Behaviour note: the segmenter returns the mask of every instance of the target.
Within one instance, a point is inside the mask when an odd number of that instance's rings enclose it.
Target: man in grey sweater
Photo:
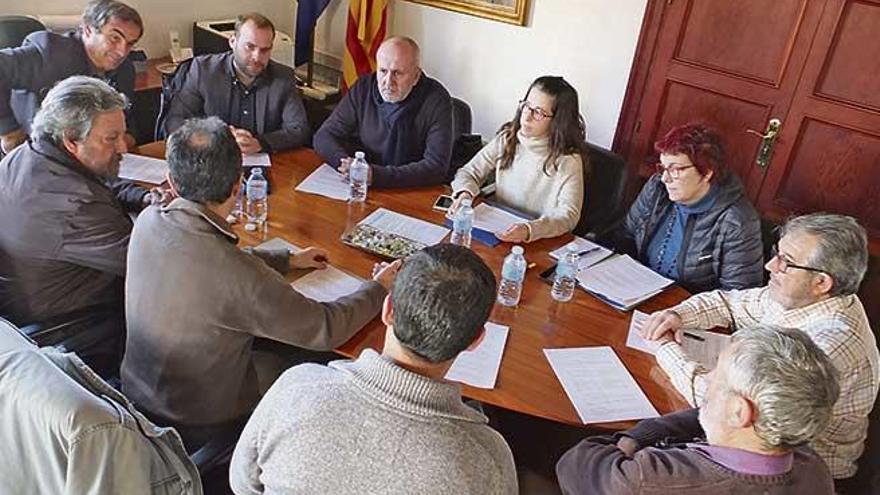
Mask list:
[[[327,366],[304,364],[286,371],[267,393],[251,417],[235,449],[230,470],[230,485],[236,494],[332,493],[337,494],[517,494],[517,483],[512,454],[502,437],[488,426],[486,417],[462,403],[459,386],[442,380],[458,353],[478,345],[494,301],[495,279],[488,267],[471,250],[451,244],[431,246],[407,258],[383,307],[382,318],[387,327],[382,355],[368,348],[355,361],[336,361]]]
[[[289,259],[288,251],[246,253],[237,247],[238,238],[225,219],[234,205],[241,174],[241,154],[230,129],[217,117],[190,120],[169,137],[167,153],[171,185],[179,197],[163,208],[150,207],[138,217],[131,235],[125,291],[127,342],[121,373],[123,392],[159,423],[176,427],[191,451],[216,433],[243,420],[257,404],[260,396],[286,367],[306,360],[305,350],[328,351],[342,344],[378,314],[399,263],[387,266],[353,293],[329,302],[317,302],[297,293],[273,267],[289,263],[298,268],[322,268],[326,252],[311,247],[298,252]]]
[[[839,395],[837,373],[831,361],[806,333],[795,329],[761,326],[735,332],[732,344],[722,352],[716,367],[710,374],[710,383],[705,402],[700,410],[694,409],[640,422],[637,426],[621,434],[588,438],[567,452],[557,464],[557,476],[565,494],[598,494],[675,493],[680,495],[753,493],[805,495],[834,493],[830,471],[821,458],[806,445],[825,429]]]

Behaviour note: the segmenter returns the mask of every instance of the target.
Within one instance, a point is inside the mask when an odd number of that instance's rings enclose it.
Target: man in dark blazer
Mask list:
[[[86,75],[101,79],[126,96],[129,102],[134,101],[134,88],[135,70],[127,57],[132,48],[143,35],[143,22],[137,11],[125,4],[112,0],[93,0],[86,6],[80,27],[74,32],[63,35],[42,31],[30,34],[19,47],[0,50],[0,145],[5,154],[26,140],[31,131],[31,124],[43,98],[54,84],[72,75]],[[134,124],[133,112],[129,108],[126,114],[128,133],[125,138],[127,148],[135,145],[133,134]]]
[[[235,34],[230,40],[231,52],[198,56],[174,78],[182,78],[179,89],[172,97],[164,126],[165,134],[169,135],[183,124],[187,118],[218,116],[230,126],[242,153],[274,152],[303,146],[310,143],[310,132],[303,104],[297,88],[292,68],[270,61],[275,32],[274,26],[269,19],[257,13],[240,15],[235,25]]]

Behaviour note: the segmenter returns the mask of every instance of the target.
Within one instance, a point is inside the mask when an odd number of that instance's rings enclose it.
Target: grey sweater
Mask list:
[[[502,437],[488,426],[486,417],[462,404],[459,385],[436,381],[401,368],[367,348],[356,361],[336,361],[327,366],[308,364],[293,367],[278,379],[258,406],[244,430],[233,455],[229,481],[235,494],[487,494],[517,494],[517,483],[512,454]]]

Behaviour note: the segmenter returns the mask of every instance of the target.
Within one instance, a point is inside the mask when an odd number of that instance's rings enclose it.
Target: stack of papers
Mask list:
[[[153,184],[160,184],[165,182],[169,169],[167,162],[165,160],[127,153],[123,153],[118,176],[123,179],[131,180]]]
[[[317,269],[293,282],[291,286],[303,295],[313,300],[321,302],[329,302],[356,292],[364,281],[332,266],[328,265],[325,269]]]
[[[576,236],[573,241],[549,253],[552,258],[559,260],[567,251],[569,246],[573,246],[579,253],[579,269],[587,268],[598,263],[611,256],[614,252],[600,245],[585,239]]]
[[[348,201],[350,194],[350,185],[343,175],[327,164],[324,163],[296,186],[295,190],[297,191],[319,195],[338,200]]]
[[[450,232],[447,228],[425,221],[382,208],[379,208],[359,223],[371,226],[376,229],[418,242],[425,245],[433,245],[439,243]]]
[[[586,423],[605,422],[642,419],[659,416],[657,412],[621,361],[610,347],[588,347],[584,348],[554,349],[544,349],[545,355],[582,421]]]
[[[461,382],[477,388],[494,389],[509,329],[505,326],[487,322],[485,326],[486,335],[478,347],[471,351],[465,351],[459,354],[445,376],[446,380]]]
[[[580,270],[577,276],[578,282],[584,289],[593,294],[617,309],[627,311],[644,301],[654,296],[673,283],[673,281],[654,272],[626,255],[612,257],[587,269]]]
[[[271,167],[271,163],[270,156],[266,153],[255,153],[257,154],[242,155],[242,167],[262,167],[266,168]]]
[[[505,210],[495,207],[483,202],[474,207],[474,216],[473,227],[482,230],[493,233],[504,232],[511,226],[518,223],[524,223],[524,219]]]

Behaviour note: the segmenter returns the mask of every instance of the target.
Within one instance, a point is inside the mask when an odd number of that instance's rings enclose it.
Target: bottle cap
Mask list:
[[[358,159],[364,159],[365,157],[365,153],[362,151],[356,151],[355,154],[355,158]]]
[[[521,255],[524,253],[524,249],[522,246],[516,245],[514,246],[513,246],[511,251],[512,253]]]

